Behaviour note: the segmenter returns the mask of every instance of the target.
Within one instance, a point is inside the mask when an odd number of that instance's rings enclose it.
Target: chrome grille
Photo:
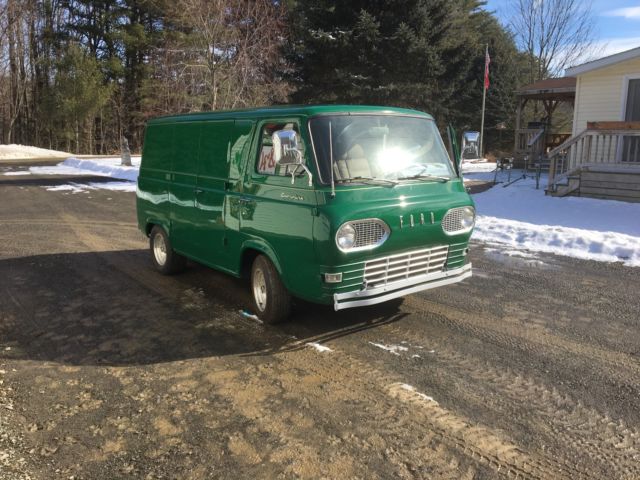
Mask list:
[[[462,226],[462,218],[464,209],[469,207],[460,207],[451,209],[446,213],[442,220],[442,227],[445,232],[449,234],[462,233],[471,229]]]
[[[355,244],[350,250],[351,251],[361,249],[369,249],[377,246],[383,243],[387,238],[389,234],[389,230],[387,226],[383,221],[376,219],[365,219],[348,222],[354,227],[356,233]]]
[[[438,246],[431,248],[418,250],[406,253],[394,255],[366,262],[364,274],[364,280],[368,288],[372,288],[434,272],[442,271],[446,262],[449,246]]]

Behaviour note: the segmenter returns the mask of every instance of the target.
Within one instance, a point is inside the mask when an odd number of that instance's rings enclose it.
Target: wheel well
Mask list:
[[[147,223],[145,229],[146,236],[149,237],[151,232],[151,231],[156,224],[152,223]]]
[[[241,262],[241,267],[240,272],[242,278],[250,278],[252,265],[255,259],[259,255],[263,253],[259,251],[251,248],[249,248],[243,251]]]

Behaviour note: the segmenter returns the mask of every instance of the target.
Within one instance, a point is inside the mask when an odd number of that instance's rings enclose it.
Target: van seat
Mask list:
[[[334,173],[338,179],[342,179],[358,177],[372,177],[372,173],[370,165],[364,151],[360,145],[356,144],[340,159],[336,163]]]

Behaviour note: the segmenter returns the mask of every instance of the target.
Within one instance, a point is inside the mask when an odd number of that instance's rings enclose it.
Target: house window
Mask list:
[[[628,82],[626,107],[625,110],[625,121],[630,122],[640,122],[640,79],[630,79]],[[640,162],[640,137],[636,136],[625,136],[623,141],[622,162]]]

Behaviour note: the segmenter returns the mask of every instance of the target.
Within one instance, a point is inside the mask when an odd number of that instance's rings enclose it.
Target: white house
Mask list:
[[[566,76],[576,78],[572,136],[547,154],[550,165],[548,192],[554,195],[565,195],[569,194],[630,201],[640,201],[640,47],[566,69]]]

